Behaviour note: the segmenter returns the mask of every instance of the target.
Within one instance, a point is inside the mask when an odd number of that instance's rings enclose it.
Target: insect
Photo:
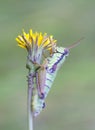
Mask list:
[[[47,60],[45,60],[42,65],[37,65],[41,67],[38,67],[36,74],[36,86],[33,90],[33,95],[32,104],[32,108],[34,117],[38,115],[39,115],[40,111],[45,107],[44,97],[45,99],[44,95],[43,90],[44,92],[44,86],[46,79],[46,75],[47,71],[46,68],[47,64]]]
[[[56,47],[56,51],[51,56],[46,58],[45,61],[37,73],[36,78],[37,83],[36,83],[37,85],[36,90],[36,94],[34,96],[33,106],[34,108],[34,116],[37,116],[45,106],[45,99],[47,96],[49,92],[55,78],[58,70],[59,70],[61,66],[64,62],[66,58],[69,54],[69,50],[72,48],[73,48],[78,45],[83,38],[82,38],[70,46],[66,48],[60,47]]]

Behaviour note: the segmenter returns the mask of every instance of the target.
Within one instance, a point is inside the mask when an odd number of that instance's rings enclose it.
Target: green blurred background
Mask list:
[[[27,71],[25,67],[26,61],[26,51],[18,47],[15,39],[17,35],[22,33],[23,27],[27,33],[30,28],[31,28],[35,31],[47,32],[49,34],[53,34],[54,38],[58,40],[58,45],[65,47],[76,41],[83,36],[85,37],[85,41],[84,39],[79,46],[72,50],[70,54],[65,63],[59,71],[55,81],[51,90],[46,100],[47,105],[45,109],[41,113],[34,121],[34,130],[95,130],[95,80],[94,76],[95,70],[95,1],[93,0],[0,0],[0,130],[27,130],[27,84],[26,79]]]

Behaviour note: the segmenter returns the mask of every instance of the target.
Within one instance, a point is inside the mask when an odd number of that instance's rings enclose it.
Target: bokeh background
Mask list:
[[[16,43],[15,39],[17,35],[22,33],[23,27],[27,33],[30,28],[31,28],[35,31],[47,32],[49,34],[53,34],[54,38],[58,40],[58,45],[65,47],[76,41],[84,35],[85,38],[79,46],[71,50],[70,54],[65,63],[59,71],[55,81],[51,90],[46,100],[47,105],[45,109],[41,113],[34,121],[34,130],[95,130],[95,1],[93,0],[0,0],[0,130],[27,130],[27,84],[26,79],[27,71],[25,67],[27,54],[26,50],[19,48]]]

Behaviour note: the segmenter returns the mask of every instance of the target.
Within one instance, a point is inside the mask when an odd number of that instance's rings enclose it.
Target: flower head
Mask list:
[[[31,61],[36,63],[40,63],[42,59],[42,55],[45,57],[46,56],[45,53],[47,50],[49,53],[49,55],[53,54],[54,50],[55,52],[56,44],[56,40],[54,40],[52,35],[48,36],[47,33],[42,34],[40,31],[40,33],[36,32],[34,34],[31,28],[29,32],[30,33],[25,33],[24,29],[23,32],[23,34],[22,35],[18,35],[18,37],[16,39],[17,43],[18,41],[18,46],[22,47],[23,48],[27,49],[28,53],[28,57],[29,56],[31,57]]]
[[[47,33],[42,34],[41,32],[39,33],[37,32],[33,33],[32,29],[30,29],[29,33],[25,33],[23,29],[23,34],[22,35],[18,35],[18,37],[16,39],[17,43],[18,41],[18,46],[19,46],[28,50],[28,51],[32,49],[33,50],[34,49],[43,48],[45,50],[49,50],[51,54],[53,50],[56,45],[56,40],[54,40],[52,35],[50,36],[47,35]]]

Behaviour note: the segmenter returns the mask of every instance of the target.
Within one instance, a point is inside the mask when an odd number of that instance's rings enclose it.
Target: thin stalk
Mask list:
[[[27,103],[28,107],[28,130],[33,130],[33,115],[31,107],[31,103],[33,90],[33,74],[31,73],[29,73],[28,78],[28,96],[27,101],[28,99]]]

